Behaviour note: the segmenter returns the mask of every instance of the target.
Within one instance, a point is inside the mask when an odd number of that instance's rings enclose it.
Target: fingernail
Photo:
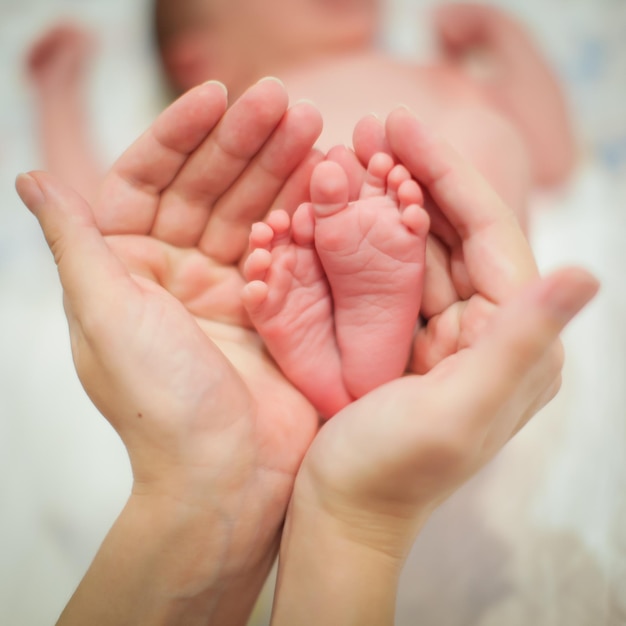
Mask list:
[[[17,177],[15,183],[16,191],[26,206],[30,209],[35,208],[39,205],[45,202],[45,196],[38,182],[34,177],[27,173],[20,173]]]
[[[554,289],[549,293],[550,303],[556,313],[565,319],[568,320],[577,314],[597,293],[600,287],[600,283],[597,278],[581,268],[569,268],[562,271],[561,275],[567,274],[568,281],[564,284],[559,284],[558,288]]]
[[[216,80],[210,80],[203,83],[206,85],[214,85],[218,86],[223,90],[226,95],[228,95],[228,90],[225,84],[220,81]]]
[[[316,103],[312,100],[307,98],[302,98],[294,102],[293,106],[300,104],[307,104],[311,105],[316,108],[318,108],[317,107]]]
[[[260,83],[270,81],[276,82],[277,83],[284,87],[285,86],[283,82],[283,81],[276,77],[272,76],[267,76],[262,78],[257,82]]]

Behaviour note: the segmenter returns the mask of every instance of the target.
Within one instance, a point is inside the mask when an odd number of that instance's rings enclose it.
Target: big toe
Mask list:
[[[334,214],[347,206],[349,198],[349,182],[347,174],[341,166],[337,163],[329,161],[325,161],[317,165],[313,172],[310,185],[311,199],[316,216],[323,217]]]

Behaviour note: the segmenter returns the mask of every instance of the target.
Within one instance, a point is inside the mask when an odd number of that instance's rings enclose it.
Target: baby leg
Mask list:
[[[285,375],[311,402],[324,417],[328,418],[352,400],[344,386],[338,349],[335,339],[330,290],[313,244],[314,225],[311,205],[305,204],[299,207],[292,219],[283,211],[273,211],[266,223],[254,224],[250,237],[251,253],[244,266],[244,275],[248,282],[243,293],[244,303],[252,321],[268,349]]]
[[[359,199],[348,203],[348,182],[345,172],[337,163],[323,162],[315,168],[311,182],[311,196],[315,214],[315,246],[330,285],[334,305],[335,331],[340,351],[344,382],[350,394],[358,398],[378,386],[402,375],[406,367],[420,304],[424,270],[425,243],[429,222],[427,214],[420,206],[423,202],[422,191],[403,166],[395,166],[390,156],[378,152],[370,161]]]

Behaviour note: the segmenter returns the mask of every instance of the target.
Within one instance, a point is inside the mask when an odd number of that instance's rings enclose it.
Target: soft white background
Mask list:
[[[433,626],[616,626],[626,624],[626,291],[624,287],[626,219],[626,8],[625,0],[503,0],[498,3],[516,12],[529,26],[559,74],[569,97],[581,143],[581,165],[571,185],[534,201],[533,242],[544,270],[574,261],[589,268],[604,281],[600,296],[566,333],[568,357],[563,392],[500,456],[435,515],[418,541],[402,581],[397,623]],[[111,429],[90,404],[74,375],[56,272],[34,219],[23,209],[12,188],[16,173],[41,166],[33,125],[31,96],[22,71],[22,58],[30,41],[60,16],[73,16],[98,32],[100,52],[90,84],[90,103],[95,135],[103,158],[109,163],[150,121],[162,106],[148,35],[146,0],[0,0],[0,625],[32,626],[54,623],[124,501],[130,483],[126,454]],[[429,29],[423,1],[391,0],[386,40],[395,52],[423,57],[428,54]]]

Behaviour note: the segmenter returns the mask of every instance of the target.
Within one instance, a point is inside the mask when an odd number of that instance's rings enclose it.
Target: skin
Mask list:
[[[95,49],[95,43],[92,34],[72,23],[62,23],[48,30],[31,46],[26,61],[27,74],[34,89],[37,100],[37,122],[41,136],[42,155],[47,165],[61,180],[73,185],[86,199],[93,200],[102,175],[102,167],[96,158],[88,123],[85,82]]]
[[[61,274],[75,365],[86,391],[123,440],[131,460],[134,481],[129,501],[59,623],[152,623],[162,618],[167,623],[244,623],[278,549],[280,529],[298,466],[318,427],[318,416],[308,402],[283,379],[249,326],[239,296],[244,283],[236,263],[222,265],[201,247],[203,232],[224,214],[234,217],[233,231],[261,218],[274,203],[306,200],[300,193],[318,156],[310,149],[320,129],[319,113],[307,103],[287,109],[287,96],[279,82],[270,79],[255,86],[227,111],[224,86],[214,83],[200,86],[172,105],[113,167],[92,210],[82,199],[48,175],[41,173],[18,180],[18,189],[41,223]],[[285,156],[284,169],[269,169],[265,159],[278,145]],[[177,207],[178,223],[167,217]],[[243,202],[252,193],[256,203]]]
[[[210,15],[198,15],[193,28],[183,32],[160,52],[169,80],[180,94],[210,78],[224,81],[234,99],[256,80],[271,73],[286,81],[291,99],[312,98],[326,119],[320,145],[325,149],[337,143],[349,143],[351,130],[358,119],[372,110],[384,116],[400,102],[409,103],[424,119],[446,132],[449,140],[482,172],[525,224],[529,189],[535,184],[559,184],[571,173],[576,156],[575,140],[559,84],[524,29],[494,7],[470,4],[450,4],[434,12],[433,24],[443,57],[434,65],[401,64],[375,52],[382,3],[375,0],[237,0],[200,2]],[[103,171],[92,144],[83,93],[86,67],[91,55],[91,35],[68,23],[50,30],[34,44],[28,60],[29,74],[35,91],[45,167],[90,200],[95,199]],[[209,244],[223,262],[233,262],[215,235]],[[478,77],[471,70],[476,58],[488,61]],[[450,107],[450,102],[462,102],[463,106]],[[371,89],[373,74],[377,89]],[[492,157],[506,153],[507,159]]]
[[[346,0],[338,3],[321,0],[242,0],[230,3],[214,0],[207,5],[209,17],[203,31],[187,33],[162,54],[170,78],[182,91],[211,76],[221,79],[233,94],[238,94],[251,82],[266,74],[278,75],[287,85],[291,98],[311,98],[321,110],[326,123],[321,139],[324,150],[338,143],[348,143],[355,122],[372,110],[385,117],[399,102],[409,104],[420,116],[440,130],[486,177],[507,202],[523,216],[530,184],[549,185],[561,183],[573,170],[577,151],[566,104],[557,79],[529,33],[503,10],[477,3],[447,3],[432,10],[432,25],[440,50],[439,60],[428,65],[406,64],[377,53],[376,38],[382,19],[382,2],[374,0]],[[506,152],[508,168],[490,155]],[[483,149],[485,143],[493,147],[492,152]],[[373,75],[377,89],[371,89]]]
[[[424,255],[428,224],[420,188],[402,165],[395,165],[391,155],[379,153],[370,160],[356,199],[350,200],[350,183],[347,173],[337,161],[326,161],[317,165],[311,177],[311,202],[299,206],[292,219],[275,211],[267,222],[254,225],[250,238],[251,253],[244,268],[244,275],[249,282],[243,294],[244,303],[257,330],[281,369],[326,418],[332,417],[338,410],[380,385],[402,375],[406,367],[419,309],[424,271]]]
[[[232,212],[235,233],[289,198],[300,202],[318,155],[310,150],[320,126],[317,111],[305,103],[288,110],[285,91],[276,81],[263,81],[226,112],[226,95],[219,84],[202,85],[169,108],[114,166],[94,207],[49,175],[38,173],[18,177],[18,193],[39,220],[60,272],[76,368],[88,394],[125,441],[135,478],[129,500],[59,622],[63,624],[172,624],[243,623],[276,552],[284,515],[290,498],[274,624],[306,624],[316,614],[310,602],[340,624],[348,611],[368,609],[367,588],[358,583],[378,571],[386,576],[375,599],[379,608],[357,621],[391,618],[396,574],[410,542],[430,511],[488,460],[557,391],[561,364],[560,330],[595,293],[598,283],[583,270],[569,269],[540,280],[526,241],[510,212],[471,167],[404,109],[392,114],[384,131],[371,117],[358,126],[354,140],[360,160],[382,149],[391,149],[432,196],[431,219],[439,251],[426,269],[443,278],[424,296],[433,315],[419,336],[430,370],[389,383],[348,406],[318,433],[318,418],[310,405],[282,378],[247,325],[239,294],[243,282],[237,263],[219,264],[203,245],[206,229]],[[315,575],[315,591],[326,597],[329,554],[355,557],[344,562],[350,594],[342,601],[319,603],[303,570]],[[276,145],[290,146],[292,170],[268,176],[262,157]],[[164,217],[179,201],[181,226]],[[252,193],[257,204],[240,202]]]
[[[163,61],[171,81],[182,92],[211,76],[225,83],[233,97],[237,96],[253,81],[265,75],[281,76],[286,69],[366,48],[372,44],[380,24],[381,3],[377,0],[238,0],[234,1],[212,0],[204,5],[205,23],[203,29],[193,32],[188,32],[163,51]]]
[[[555,184],[565,180],[574,168],[577,150],[567,106],[557,79],[527,31],[506,12],[474,3],[449,3],[436,8],[433,15],[435,31],[445,60],[454,67],[461,67],[480,87],[493,105],[510,119],[520,131],[530,152],[530,163],[534,180],[541,185]]]
[[[587,271],[569,267],[540,279],[528,246],[509,210],[479,175],[453,149],[403,108],[388,118],[384,135],[371,117],[359,126],[355,140],[365,161],[370,151],[387,145],[432,196],[433,233],[446,241],[444,253],[430,264],[439,277],[449,270],[448,286],[425,296],[434,315],[418,333],[415,348],[424,351],[421,371],[384,385],[346,408],[322,428],[308,450],[297,477],[282,539],[273,624],[354,624],[379,626],[393,623],[398,578],[413,541],[433,510],[493,457],[558,390],[563,356],[558,334],[595,294],[599,284]]]

